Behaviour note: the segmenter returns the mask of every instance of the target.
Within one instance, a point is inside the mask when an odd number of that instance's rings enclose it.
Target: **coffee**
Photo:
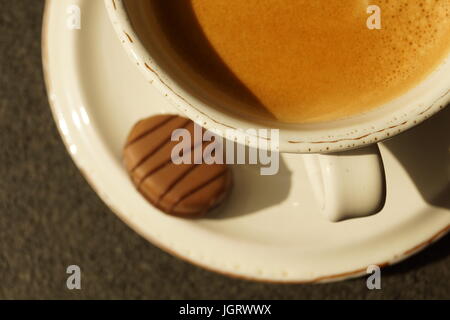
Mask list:
[[[450,51],[450,0],[364,0],[342,1],[316,0],[198,0],[169,1],[165,0],[148,0],[168,41],[176,53],[203,79],[207,81],[218,90],[248,105],[263,109],[280,121],[298,123],[328,121],[347,117],[368,111],[400,95],[415,86],[434,70]],[[370,30],[367,26],[367,7],[373,3],[381,8],[381,29]]]

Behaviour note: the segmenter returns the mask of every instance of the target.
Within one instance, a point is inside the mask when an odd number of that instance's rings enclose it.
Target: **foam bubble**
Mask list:
[[[188,10],[177,5],[171,5],[172,1],[152,0],[161,7],[170,7],[164,21],[170,21],[171,34],[178,38],[176,49],[196,72],[216,86],[221,91],[242,102],[237,86],[243,86],[259,104],[279,119],[288,122],[304,122],[334,119],[366,111],[399,95],[414,86],[428,75],[448,53],[450,48],[450,0],[355,0],[351,1],[307,0],[190,0]],[[369,30],[365,24],[368,18],[367,9],[368,5],[377,5],[381,8],[382,30]],[[202,32],[196,32],[187,19],[191,11]],[[233,77],[212,77],[212,73],[233,75]]]

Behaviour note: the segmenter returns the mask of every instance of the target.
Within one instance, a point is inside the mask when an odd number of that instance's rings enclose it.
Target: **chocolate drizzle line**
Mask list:
[[[179,198],[171,207],[169,210],[169,213],[173,214],[173,211],[179,203],[188,198],[195,193],[200,190],[206,187],[213,182],[227,174],[227,167],[224,167],[224,169],[201,185],[191,190],[187,193]]]
[[[130,171],[133,172],[141,165],[145,162],[151,157],[155,154],[163,147],[169,142],[171,141],[171,139],[172,135],[170,133],[169,136],[163,141],[153,150],[146,155],[145,154],[144,158],[139,161]],[[186,120],[179,129],[184,128],[192,121],[190,120]]]
[[[165,119],[148,129],[141,134],[131,140],[127,142],[125,147],[127,147],[138,141],[146,136],[151,133],[157,130],[172,120],[176,118],[176,117],[177,116],[173,115]]]
[[[209,206],[206,206],[201,214],[203,214],[207,211],[211,209],[211,207],[214,203],[218,202],[218,199],[222,197],[225,197],[225,193],[224,192],[226,191],[230,184],[230,180],[231,179],[227,178],[226,184],[223,185],[216,193],[211,199],[208,205]]]
[[[161,165],[145,174],[140,180],[138,184],[138,188],[139,190],[141,186],[145,181],[145,180],[154,174],[161,170],[165,167],[173,163],[172,158],[170,158],[165,162],[161,164]],[[191,144],[191,148],[189,151],[188,155],[189,155],[200,146],[202,146],[203,142],[199,144],[192,146]]]
[[[158,205],[170,191],[177,185],[186,177],[198,167],[201,165],[196,164],[192,164],[190,168],[185,172],[184,172],[178,177],[176,179],[168,188],[159,198],[157,202]],[[189,154],[195,153],[195,150],[199,148],[200,147],[204,148],[203,147],[205,143],[202,140],[202,142],[196,145],[192,148],[190,150]],[[209,142],[205,145],[208,145],[214,142]]]
[[[189,169],[185,172],[180,175],[168,188],[159,198],[157,201],[157,205],[158,204],[163,200],[166,195],[170,193],[174,187],[180,183],[183,179],[197,168],[200,166],[193,164],[191,164]]]

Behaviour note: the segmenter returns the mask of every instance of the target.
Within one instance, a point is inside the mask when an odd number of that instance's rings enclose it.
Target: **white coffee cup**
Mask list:
[[[151,14],[148,10],[139,10],[139,5],[130,12],[126,0],[105,0],[105,4],[114,28],[131,59],[142,72],[146,79],[150,82],[180,110],[190,118],[207,129],[224,133],[228,128],[244,129],[243,136],[246,129],[280,128],[280,140],[276,151],[301,154],[311,180],[311,184],[325,216],[331,221],[339,221],[344,219],[367,216],[379,212],[384,204],[386,190],[383,163],[377,144],[415,126],[445,107],[450,101],[450,56],[425,80],[417,86],[401,96],[369,112],[341,120],[315,124],[302,124],[296,125],[281,123],[274,120],[259,121],[241,114],[233,114],[220,107],[220,99],[204,96],[191,87],[188,74],[182,72],[171,64],[171,54],[166,50]],[[243,141],[251,141],[253,137],[243,137]],[[265,139],[269,137],[257,137]]]

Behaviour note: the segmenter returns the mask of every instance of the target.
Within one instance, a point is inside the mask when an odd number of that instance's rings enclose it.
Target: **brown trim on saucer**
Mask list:
[[[69,153],[71,157],[81,174],[92,188],[102,200],[116,216],[142,237],[157,247],[175,257],[207,270],[230,277],[239,279],[269,283],[278,284],[302,284],[317,283],[329,281],[334,281],[357,277],[365,274],[367,268],[362,268],[355,270],[341,273],[322,276],[311,280],[273,280],[241,275],[218,269],[199,262],[178,253],[162,244],[156,239],[146,234],[138,228],[134,229],[134,225],[109,202],[106,195],[98,190],[94,182],[87,171],[81,165],[75,157]],[[42,30],[42,37],[41,41],[42,49],[43,73],[45,84],[47,89],[47,93],[52,92],[50,84],[48,61],[48,41],[49,9],[51,0],[46,0],[45,5]],[[385,267],[401,261],[412,255],[417,253],[442,237],[450,231],[450,223],[427,240],[419,244],[397,256],[394,256],[392,262],[376,263],[372,263],[381,267]],[[50,98],[49,104],[54,120],[57,124],[56,107]],[[69,149],[67,138],[63,135],[59,126],[56,125],[62,140],[67,150]]]
[[[408,256],[412,254],[413,254],[421,249],[426,247],[434,242],[443,236],[450,231],[450,225],[448,225],[448,226],[434,235],[434,236],[427,240],[404,252],[404,255]]]

